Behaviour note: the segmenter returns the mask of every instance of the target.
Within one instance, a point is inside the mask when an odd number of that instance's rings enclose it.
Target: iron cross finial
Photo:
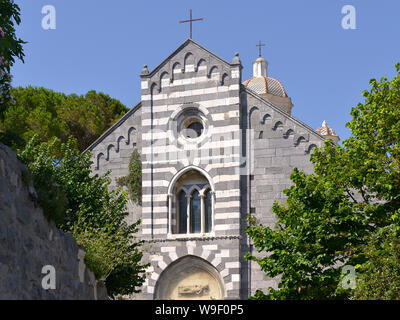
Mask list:
[[[189,22],[190,24],[190,39],[192,39],[192,22],[197,21],[202,21],[203,19],[204,18],[192,19],[192,9],[190,9],[190,19],[188,20],[179,21],[179,23],[184,23]]]
[[[261,41],[262,40],[260,40],[258,45],[255,46],[259,47],[259,57],[261,57],[261,47],[266,45],[264,44],[262,44]]]

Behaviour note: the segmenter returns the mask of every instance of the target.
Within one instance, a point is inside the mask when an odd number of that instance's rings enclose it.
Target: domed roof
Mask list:
[[[286,92],[283,86],[280,81],[274,78],[265,76],[255,76],[243,82],[243,85],[260,95],[266,94],[270,94],[282,97],[288,97]]]
[[[316,130],[318,133],[324,136],[337,136],[333,129],[327,125],[326,121],[324,120],[321,127]]]
[[[256,60],[256,62],[266,62],[266,60],[262,57],[258,57]]]
[[[274,78],[268,76],[268,62],[264,58],[260,56],[253,63],[253,77],[243,82],[243,85],[260,95],[273,94],[271,95],[282,97],[288,97],[286,92],[281,82]]]

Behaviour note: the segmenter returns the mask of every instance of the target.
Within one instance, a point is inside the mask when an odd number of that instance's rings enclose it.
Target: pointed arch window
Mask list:
[[[208,180],[203,174],[196,170],[188,170],[177,179],[171,186],[168,192],[168,234],[199,234],[212,233],[214,226],[213,220],[214,216],[215,195],[213,189]]]

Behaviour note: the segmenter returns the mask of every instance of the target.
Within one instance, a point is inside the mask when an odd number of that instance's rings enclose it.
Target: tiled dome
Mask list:
[[[271,94],[282,97],[287,97],[287,94],[283,86],[280,81],[274,78],[263,76],[259,76],[257,77],[253,77],[245,81],[243,84],[245,86],[256,93],[261,95],[266,94]]]
[[[333,129],[327,125],[326,121],[324,120],[321,127],[316,130],[318,133],[324,136],[337,136]]]
[[[336,144],[338,143],[340,139],[338,135],[336,134],[332,128],[328,126],[325,120],[324,120],[321,127],[315,131],[326,138],[332,139]]]
[[[276,79],[269,77],[267,73],[268,66],[268,62],[262,57],[258,57],[253,63],[253,77],[245,81],[243,85],[260,95],[270,94],[281,97],[288,97],[286,92],[282,84]]]

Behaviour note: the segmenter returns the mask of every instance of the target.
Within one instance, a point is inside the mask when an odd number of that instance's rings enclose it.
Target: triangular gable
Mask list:
[[[150,72],[144,77],[150,77],[157,73],[160,69],[166,65],[170,60],[186,47],[190,44],[192,44],[209,54],[213,57],[218,60],[222,63],[228,66],[231,66],[231,63],[228,62],[217,55],[191,39],[187,39],[174,51],[165,59]]]

